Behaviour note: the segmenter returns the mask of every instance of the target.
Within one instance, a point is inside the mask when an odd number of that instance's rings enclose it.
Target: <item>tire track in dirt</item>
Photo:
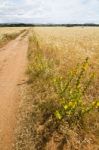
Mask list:
[[[27,58],[28,40],[28,35],[27,35],[22,39],[21,34],[19,37],[12,41],[7,44],[7,45],[0,49],[0,150],[12,150],[12,144],[14,140],[14,131],[16,124],[16,118],[18,107],[19,102],[20,100],[19,91],[19,87],[18,85],[25,80],[25,69],[27,62]]]

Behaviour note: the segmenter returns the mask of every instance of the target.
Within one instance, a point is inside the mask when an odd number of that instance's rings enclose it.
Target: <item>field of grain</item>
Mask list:
[[[68,60],[73,61],[73,65],[74,64],[74,60],[75,58],[79,59],[76,61],[83,59],[88,56],[89,57],[92,59],[94,59],[94,61],[98,63],[99,49],[99,28],[91,27],[85,28],[87,27],[76,27],[72,28],[58,27],[53,28],[49,27],[41,28],[38,27],[33,30],[36,32],[39,41],[43,48],[44,45],[44,48],[49,47],[53,48],[59,51],[64,55],[64,59],[66,58]]]
[[[24,27],[0,27],[0,34],[7,34],[19,32],[22,30],[27,29]]]
[[[99,97],[98,93],[99,89],[98,85],[99,81],[99,28],[91,27],[75,27],[71,28],[63,27],[35,27],[31,29],[29,40],[28,55],[28,65],[27,69],[28,79],[27,85],[22,93],[22,101],[20,107],[19,119],[18,124],[19,128],[16,129],[16,141],[15,146],[18,150],[22,148],[26,150],[49,150],[47,149],[56,150],[69,150],[73,149],[82,150],[90,149],[88,150],[98,149],[99,142],[99,111],[98,113],[99,105]]]
[[[16,38],[19,34],[25,31],[27,29],[24,27],[0,27],[0,47],[4,46],[5,44],[11,40]]]
[[[81,62],[88,57],[90,62],[91,68],[95,73],[97,77],[96,81],[95,82],[97,85],[98,86],[99,66],[99,28],[91,27],[76,27],[72,28],[60,27],[44,27],[46,28],[40,27],[35,27],[34,29],[34,33],[35,33],[40,47],[42,51],[46,52],[48,56],[54,59],[57,59],[59,63],[58,68],[61,72],[66,73],[66,70],[75,67],[76,64]],[[98,93],[97,88],[94,88],[95,93],[99,94]],[[50,55],[52,56],[49,56]]]

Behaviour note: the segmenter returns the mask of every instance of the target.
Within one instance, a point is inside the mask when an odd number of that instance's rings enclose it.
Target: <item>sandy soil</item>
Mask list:
[[[21,34],[18,38],[8,43],[7,45],[0,49],[0,150],[12,150],[12,144],[14,140],[14,130],[16,126],[16,117],[18,109],[18,107],[20,99],[19,92],[20,94],[19,88],[20,90],[19,86],[25,81],[25,68],[27,63],[26,54],[27,56],[28,40],[28,36],[23,37],[23,40],[21,36]]]

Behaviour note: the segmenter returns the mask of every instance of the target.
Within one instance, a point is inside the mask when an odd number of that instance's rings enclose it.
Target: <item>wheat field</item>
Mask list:
[[[41,45],[43,44],[44,47],[49,47],[49,46],[53,47],[57,49],[61,52],[62,52],[65,58],[66,56],[68,60],[69,59],[68,57],[72,58],[73,61],[74,57],[77,57],[79,60],[88,56],[88,57],[93,58],[95,59],[95,63],[97,60],[97,64],[98,63],[99,49],[99,28],[91,27],[76,27],[72,28],[58,27],[44,27],[46,28],[40,27],[35,27],[34,30],[36,33],[38,37],[38,39]]]
[[[67,67],[67,69],[74,66],[78,63],[82,61],[87,57],[90,59],[90,63],[94,69],[94,70],[96,73],[98,77],[99,73],[99,35],[99,28],[97,27],[75,27],[71,28],[65,27],[44,27],[46,28],[40,27],[36,27],[33,29],[37,37],[38,41],[41,48],[43,51],[45,48],[46,52],[48,50],[54,53],[54,57],[58,59],[60,62],[60,68],[65,67],[63,66]],[[97,82],[98,84],[98,81]]]
[[[0,34],[8,34],[20,32],[22,30],[26,29],[26,27],[0,27]]]
[[[30,29],[28,52],[28,65],[27,69],[28,81],[27,87],[25,87],[26,94],[22,93],[22,102],[20,108],[19,120],[19,124],[20,128],[17,129],[16,140],[15,148],[18,149],[22,148],[28,150],[28,149],[39,150],[49,150],[47,149],[56,150],[69,150],[73,149],[82,150],[90,149],[88,150],[98,149],[99,142],[99,118],[99,114],[98,110],[99,106],[99,94],[98,96],[99,86],[98,87],[99,79],[99,28],[95,27],[74,27],[70,28],[66,27],[34,27]]]
[[[4,46],[5,44],[11,40],[16,38],[19,34],[25,31],[27,29],[24,27],[17,27],[19,28],[15,27],[0,27],[0,47]]]

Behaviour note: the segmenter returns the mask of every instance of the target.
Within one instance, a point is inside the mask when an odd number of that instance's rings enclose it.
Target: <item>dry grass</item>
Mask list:
[[[98,103],[98,91],[99,89],[98,84],[99,78],[98,74],[99,60],[99,28],[68,28],[54,27],[56,28],[48,27],[34,27],[31,36],[29,40],[29,50],[28,52],[29,64],[27,72],[29,75],[29,81],[27,85],[28,89],[24,99],[21,104],[20,114],[18,117],[20,118],[19,123],[19,127],[16,134],[16,144],[15,149],[18,150],[55,150],[73,150],[87,150],[85,149],[94,150],[98,150],[99,140],[99,113],[97,109],[95,109],[99,104],[92,109],[89,109],[86,115],[80,117],[73,115],[71,117],[67,114],[63,118],[63,114],[59,114],[60,108],[60,100],[69,100],[69,98],[66,94],[61,96],[60,92],[61,88],[65,89],[64,88],[64,84],[66,87],[68,80],[72,86],[65,92],[69,92],[73,99],[74,100],[78,99],[78,102],[81,98],[81,95],[76,95],[75,99],[75,89],[77,94],[82,94],[77,91],[74,86],[76,81],[81,83],[81,89],[86,86],[85,81],[91,79],[91,82],[88,90],[83,96],[83,103],[87,105],[96,100]],[[89,59],[89,68],[85,69],[87,74],[80,75],[80,81],[78,76],[75,74],[75,70],[73,70],[80,62],[80,66],[87,56]],[[75,77],[72,84],[70,80],[69,81],[70,76],[69,71],[73,73],[73,77]],[[95,79],[90,78],[90,75],[95,71]],[[66,112],[67,113],[67,107],[64,107]],[[74,90],[74,95],[71,94],[73,90]],[[82,105],[81,105],[80,108],[82,112]],[[69,111],[73,110],[72,106]],[[79,112],[77,107],[76,113]],[[59,112],[55,115],[56,110]],[[79,68],[77,72],[80,72]],[[53,88],[55,84],[55,89]],[[69,102],[65,104],[70,104]],[[77,118],[77,122],[75,122]]]
[[[0,30],[0,47],[4,46],[5,44],[11,40],[16,38],[18,35],[26,30],[26,28],[22,27],[17,28],[15,27],[1,27]]]
[[[18,33],[23,30],[27,28],[25,27],[0,27],[0,34],[5,34]]]
[[[42,28],[37,27],[33,30],[36,32],[40,45],[43,49],[46,49],[50,47],[56,49],[56,52],[58,49],[58,54],[60,57],[61,61],[63,60],[61,59],[62,57],[64,62],[65,58],[69,63],[69,65],[72,64],[74,64],[74,59],[77,59],[77,61],[86,58],[87,56],[95,61],[94,63],[98,63],[99,49],[99,28],[93,28],[87,27],[89,28],[83,27],[85,28],[76,27],[72,28],[68,28],[62,27],[64,28],[59,27],[55,27],[51,28],[50,27]]]

